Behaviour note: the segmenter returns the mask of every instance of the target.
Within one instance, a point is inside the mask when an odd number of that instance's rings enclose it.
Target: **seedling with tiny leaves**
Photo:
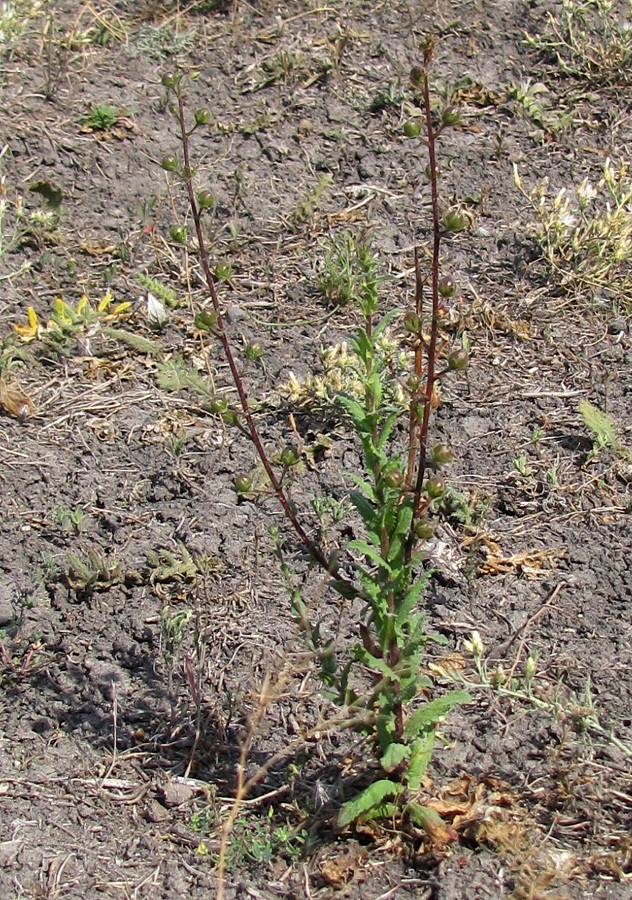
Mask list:
[[[468,360],[464,348],[453,348],[441,328],[456,287],[451,276],[441,273],[440,252],[443,236],[466,231],[469,219],[454,199],[442,204],[438,191],[436,152],[439,135],[459,122],[459,113],[451,104],[437,113],[431,103],[428,74],[434,44],[426,42],[423,65],[411,72],[413,100],[425,129],[414,136],[427,147],[432,217],[431,263],[425,274],[415,250],[415,287],[413,308],[394,308],[382,316],[379,312],[379,277],[374,256],[363,246],[357,249],[352,300],[361,321],[349,343],[353,372],[353,390],[343,381],[331,397],[356,435],[363,462],[363,472],[349,476],[354,485],[349,495],[361,524],[361,535],[348,544],[346,554],[328,556],[299,517],[287,493],[286,464],[265,448],[255,423],[236,354],[227,333],[206,246],[202,221],[204,210],[194,186],[195,174],[190,162],[190,138],[198,122],[191,126],[184,107],[184,75],[167,75],[162,82],[173,95],[183,157],[167,156],[161,164],[186,190],[197,241],[197,250],[212,304],[212,313],[197,314],[196,325],[220,340],[239,399],[241,425],[257,451],[268,486],[311,559],[330,575],[330,586],[342,599],[360,601],[364,611],[356,623],[356,640],[350,651],[325,638],[320,622],[313,622],[291,567],[281,558],[284,575],[293,589],[293,611],[317,662],[325,694],[345,711],[349,726],[365,735],[379,768],[369,787],[344,802],[337,822],[341,828],[360,821],[398,817],[425,829],[446,842],[454,838],[435,813],[421,803],[420,786],[433,752],[437,728],[453,707],[470,699],[464,690],[427,699],[433,683],[420,670],[427,643],[443,639],[427,632],[422,599],[431,574],[423,566],[427,543],[433,533],[433,516],[446,489],[442,471],[453,458],[449,447],[430,441],[430,420],[440,401],[440,380],[466,368]],[[236,490],[245,495],[253,488],[250,476],[239,476]],[[405,366],[393,363],[396,353],[408,361]]]
[[[615,424],[611,417],[587,401],[583,400],[578,404],[578,409],[586,426],[595,438],[593,448],[586,461],[591,462],[605,447],[611,449],[618,455],[632,463],[632,452],[621,443],[618,437]]]
[[[99,104],[91,107],[88,112],[81,117],[81,123],[85,130],[93,132],[108,132],[117,124],[121,116],[120,110],[108,104]]]

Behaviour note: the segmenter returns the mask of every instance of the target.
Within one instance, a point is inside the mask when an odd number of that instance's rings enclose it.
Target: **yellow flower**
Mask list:
[[[29,306],[27,309],[27,314],[28,324],[13,324],[12,326],[13,330],[17,333],[21,340],[26,343],[33,341],[39,336],[39,325],[37,315],[33,307]]]

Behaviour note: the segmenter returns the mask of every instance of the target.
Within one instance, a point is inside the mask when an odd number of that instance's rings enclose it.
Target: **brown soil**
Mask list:
[[[253,739],[252,770],[327,713],[299,664],[300,643],[269,530],[278,527],[309,598],[331,630],[341,614],[318,574],[306,571],[274,500],[238,501],[233,480],[256,465],[249,441],[208,412],[207,397],[182,375],[182,359],[206,384],[229,385],[219,345],[204,354],[189,305],[207,304],[196,257],[169,238],[172,225],[188,223],[184,192],[169,188],[159,160],[178,151],[177,128],[159,79],[176,64],[200,74],[187,88],[187,108],[209,107],[213,121],[192,138],[197,182],[218,200],[207,220],[211,262],[232,267],[220,289],[236,347],[260,340],[265,357],[243,367],[266,446],[280,449],[301,435],[307,463],[292,492],[311,529],[317,524],[309,499],[319,493],[345,499],[346,472],[359,469],[358,447],[340,422],[287,404],[278,393],[288,376],[322,372],[319,348],[344,340],[354,323],[353,311],[328,304],[317,283],[332,235],[370,232],[384,277],[383,305],[407,305],[414,293],[412,246],[429,241],[424,146],[403,136],[410,72],[426,32],[438,33],[434,89],[462,80],[463,120],[440,140],[443,195],[471,198],[472,228],[444,245],[444,264],[460,286],[454,319],[472,344],[467,378],[446,380],[433,434],[456,453],[448,478],[456,497],[440,524],[432,558],[437,570],[427,597],[429,627],[449,638],[437,664],[477,681],[464,640],[479,630],[489,666],[520,676],[528,654],[538,658],[532,701],[470,686],[473,702],[449,715],[426,790],[439,803],[456,796],[472,813],[457,842],[443,851],[393,835],[335,836],[329,824],[345,782],[361,765],[346,734],[311,741],[262,779],[240,816],[226,884],[228,897],[617,898],[632,898],[632,777],[631,770],[632,668],[631,469],[627,457],[606,447],[591,458],[592,438],[577,409],[582,398],[607,411],[624,445],[631,435],[630,316],[612,300],[565,297],[548,276],[533,237],[533,214],[512,181],[514,163],[529,187],[547,175],[554,190],[598,175],[606,157],[625,158],[632,140],[630,95],[568,81],[523,41],[545,28],[549,2],[329,4],[199,3],[184,14],[173,4],[116,2],[97,7],[66,1],[48,5],[0,59],[0,163],[7,208],[0,268],[0,328],[5,415],[0,416],[0,619],[0,893],[1,897],[163,898],[215,896],[219,827],[230,807],[236,762],[262,677],[272,672],[274,697]],[[152,351],[90,325],[53,347],[46,334],[27,344],[14,331],[32,305],[45,328],[56,297],[75,307],[85,291],[94,307],[107,290],[132,308],[107,324],[151,342]],[[546,82],[546,109],[575,112],[566,129],[542,128],[511,95],[510,84]],[[141,272],[178,293],[162,333],[150,331]],[[104,131],[86,114],[99,104],[112,106],[119,120]],[[327,548],[347,542],[354,523],[331,527]],[[163,610],[184,631],[181,644],[166,627]],[[45,202],[57,188],[64,196],[56,211]],[[283,825],[306,838],[283,840]]]

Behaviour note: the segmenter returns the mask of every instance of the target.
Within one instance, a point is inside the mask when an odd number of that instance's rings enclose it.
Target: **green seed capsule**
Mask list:
[[[213,414],[219,415],[223,415],[228,409],[228,403],[226,399],[222,397],[216,397],[209,401],[208,406],[208,410]]]
[[[289,468],[293,466],[298,462],[298,458],[295,452],[292,448],[287,448],[282,451],[280,458],[280,462],[285,468]]]
[[[418,137],[421,132],[421,123],[414,120],[410,120],[405,123],[404,128],[404,133],[406,137],[413,138]]]
[[[216,312],[207,312],[203,311],[196,314],[194,321],[195,327],[204,332],[210,332],[215,326],[219,317]]]
[[[391,471],[384,476],[384,480],[388,487],[394,489],[401,487],[404,481],[404,476],[401,472],[397,471]]]
[[[211,115],[209,110],[204,108],[195,110],[194,115],[195,123],[200,126],[208,124],[211,120]]]
[[[443,478],[439,476],[437,476],[428,480],[425,485],[427,494],[430,499],[438,499],[445,493],[445,482]]]
[[[165,171],[170,172],[177,172],[179,168],[179,161],[177,156],[164,156],[161,161],[161,166]]]
[[[264,349],[260,342],[256,341],[250,341],[244,349],[244,354],[248,360],[253,361],[259,360],[264,354]]]
[[[434,529],[427,519],[421,519],[415,524],[414,532],[416,537],[421,540],[429,540],[434,535]]]
[[[213,194],[205,190],[201,190],[197,193],[197,197],[198,205],[203,209],[210,209],[214,207],[216,203],[215,198]]]
[[[444,465],[453,461],[454,459],[454,455],[447,445],[443,444],[436,444],[433,448],[431,456],[433,463],[438,466]]]
[[[248,494],[252,489],[252,477],[245,475],[240,475],[235,478],[235,488],[239,494]]]
[[[467,221],[463,215],[455,211],[450,211],[443,217],[443,223],[446,230],[451,233],[458,233],[464,230],[467,226]]]
[[[407,311],[404,317],[404,326],[408,332],[418,334],[421,330],[422,325],[420,317],[415,313],[411,311]]]
[[[457,350],[450,354],[448,358],[448,369],[452,371],[462,371],[466,369],[468,364],[468,353],[464,350]]]
[[[457,124],[460,120],[460,110],[454,108],[450,108],[443,111],[441,119],[443,126],[453,126]]]
[[[448,298],[453,296],[455,292],[456,288],[453,278],[450,276],[444,276],[439,282],[438,286],[439,292],[442,297]]]
[[[422,86],[424,82],[424,71],[420,66],[416,66],[411,69],[410,75],[410,80],[412,85],[417,88]]]
[[[170,228],[170,235],[171,239],[174,243],[183,244],[187,241],[187,229],[183,226],[179,226],[175,225]]]

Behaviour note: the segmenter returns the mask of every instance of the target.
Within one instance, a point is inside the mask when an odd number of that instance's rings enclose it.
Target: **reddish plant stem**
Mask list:
[[[429,424],[433,401],[434,389],[437,378],[435,367],[437,354],[439,311],[440,304],[439,291],[439,270],[441,237],[435,147],[436,135],[432,124],[427,65],[424,69],[422,88],[427,134],[431,191],[433,242],[431,277],[431,290],[432,312],[430,335],[427,352],[427,363],[426,380],[423,401],[423,417],[418,429],[419,459],[413,506],[413,522],[419,516],[422,506],[422,491],[425,474]]]
[[[219,337],[238,394],[248,433],[284,513],[304,546],[323,569],[332,573],[332,567],[321,550],[309,537],[297,517],[272,467],[251,414],[243,382],[235,361],[225,328],[218,296],[214,284],[201,225],[201,219],[194,192],[189,153],[189,136],[186,130],[182,89],[177,85],[178,113],[184,160],[184,177],[190,206],[195,226],[199,249],[199,256],[216,317],[216,332]]]
[[[406,479],[406,487],[410,490],[414,479],[415,465],[417,458],[418,434],[418,425],[415,414],[415,409],[420,395],[416,389],[411,395],[410,403],[411,407],[409,418],[409,443]],[[418,247],[414,247],[414,261],[416,286],[415,299],[415,312],[421,322],[423,313],[423,284],[419,262]],[[421,381],[423,363],[422,350],[423,346],[420,339],[415,346],[414,353],[414,373],[416,378]]]

